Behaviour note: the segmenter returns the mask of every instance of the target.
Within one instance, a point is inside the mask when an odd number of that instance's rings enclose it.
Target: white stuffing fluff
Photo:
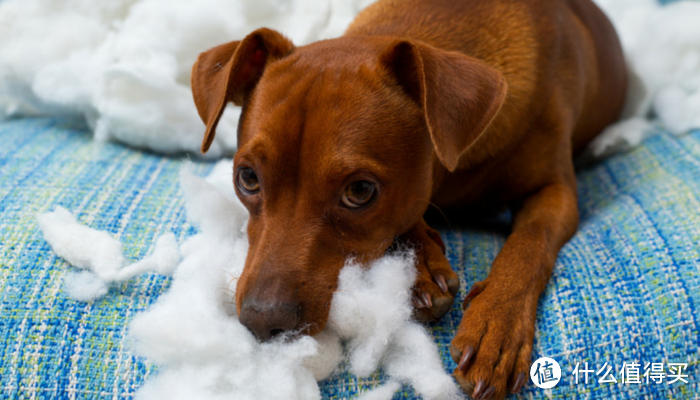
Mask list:
[[[122,253],[122,244],[107,233],[81,225],[69,211],[59,206],[54,211],[38,215],[37,220],[46,240],[56,254],[75,267],[87,270],[79,273],[74,272],[67,275],[64,286],[71,297],[83,301],[93,300],[106,294],[110,283],[125,281],[143,273],[151,271],[164,275],[171,275],[181,258],[175,236],[171,232],[158,237],[151,255],[138,262],[125,266],[126,260]]]
[[[94,273],[87,271],[82,271],[78,272],[69,272],[65,277],[63,286],[68,296],[76,300],[83,301],[90,301],[103,296],[107,293],[109,288],[106,282]]]
[[[360,395],[361,400],[388,400],[404,384],[410,384],[425,399],[460,399],[456,384],[444,368],[432,337],[423,326],[411,320],[411,294],[415,276],[415,255],[408,251],[382,257],[365,267],[350,259],[341,271],[338,290],[334,293],[327,328],[314,337],[304,336],[291,342],[284,337],[262,344],[238,321],[233,301],[237,277],[242,273],[248,248],[246,232],[247,212],[235,196],[232,186],[232,162],[221,161],[206,179],[197,178],[185,166],[181,173],[181,184],[185,197],[189,221],[200,229],[199,233],[186,239],[181,247],[182,259],[174,270],[169,262],[180,257],[176,244],[168,239],[159,239],[152,256],[131,266],[113,269],[113,265],[123,263],[120,244],[108,235],[80,225],[69,212],[61,208],[38,217],[46,238],[56,253],[73,265],[93,271],[74,273],[66,285],[67,293],[79,300],[91,299],[85,293],[106,293],[105,281],[124,278],[128,274],[151,270],[161,273],[174,271],[172,284],[150,309],[137,315],[129,325],[129,337],[134,351],[159,365],[159,373],[138,390],[136,398],[142,400],[176,399],[299,400],[321,399],[318,382],[330,376],[344,360],[348,362],[350,372],[365,378],[381,367],[390,378],[387,382]],[[100,251],[76,245],[89,236],[105,242]],[[109,268],[103,267],[108,256],[116,258]]]
[[[607,127],[605,131],[591,142],[586,150],[586,156],[590,159],[597,159],[604,158],[616,153],[629,150],[637,146],[657,129],[650,120],[640,117],[631,117],[620,121],[617,123]]]
[[[114,140],[164,153],[187,151],[197,154],[204,130],[193,103],[189,82],[191,67],[199,53],[218,44],[240,39],[261,26],[278,29],[300,45],[324,38],[339,36],[358,12],[374,0],[201,0],[116,0],[107,2],[80,0],[4,0],[0,5],[0,119],[14,115],[58,114],[83,115],[93,129],[97,139]],[[700,2],[680,1],[662,7],[656,0],[595,0],[610,17],[620,34],[633,78],[624,118],[648,119],[651,112],[658,117],[663,127],[679,134],[700,126],[700,31]],[[588,150],[593,156],[600,157],[635,146],[651,130],[641,124],[624,122],[609,129]],[[217,135],[207,156],[217,157],[235,150],[235,133],[239,109],[230,105],[219,126]]]
[[[92,270],[97,275],[106,280],[112,276],[125,262],[122,252],[122,246],[119,241],[111,237],[108,233],[82,226],[68,210],[59,206],[52,212],[38,216],[38,222],[45,238],[55,253],[75,267]]]
[[[164,153],[187,151],[197,154],[205,127],[195,109],[189,84],[191,68],[199,53],[221,43],[241,39],[260,26],[269,26],[280,30],[300,45],[323,37],[338,36],[366,1],[268,0],[123,0],[101,1],[77,0],[4,0],[0,5],[0,119],[16,115],[64,114],[84,116],[98,140],[114,140]],[[207,156],[217,157],[235,150],[235,132],[239,111],[231,105],[219,124],[216,137]]]
[[[612,20],[620,37],[628,64],[628,69],[631,76],[627,100],[622,121],[610,127],[591,143],[588,151],[595,157],[603,157],[619,151],[627,150],[637,145],[656,128],[647,121],[652,113],[658,119],[661,126],[678,136],[700,126],[700,49],[700,1],[680,1],[661,6],[656,0],[595,0]]]

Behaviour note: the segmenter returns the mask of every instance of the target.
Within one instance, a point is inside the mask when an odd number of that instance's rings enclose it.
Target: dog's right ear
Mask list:
[[[199,114],[206,126],[206,130],[201,148],[202,153],[207,152],[214,138],[216,128],[225,108],[226,104],[230,101],[239,106],[245,102],[257,84],[263,73],[265,68],[269,63],[282,58],[291,53],[294,48],[292,42],[276,31],[265,28],[261,28],[253,32],[241,41],[230,42],[213,48],[200,54],[192,69],[191,82],[194,100]]]

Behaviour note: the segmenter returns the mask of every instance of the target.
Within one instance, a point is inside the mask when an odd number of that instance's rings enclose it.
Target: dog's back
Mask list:
[[[468,203],[491,195],[503,200],[515,198],[541,184],[537,174],[550,169],[541,167],[541,162],[554,162],[547,154],[558,154],[562,142],[571,147],[569,154],[574,155],[607,126],[618,118],[623,105],[626,87],[625,66],[620,45],[613,27],[601,11],[589,0],[542,1],[537,0],[381,0],[362,12],[345,33],[350,36],[357,35],[397,36],[426,43],[438,48],[460,52],[481,60],[503,73],[508,85],[507,99],[487,132],[461,158],[459,171],[446,179],[447,191],[437,191],[435,199],[444,206]],[[570,129],[551,129],[551,124],[570,124]],[[554,132],[572,132],[571,137],[551,137]],[[462,186],[463,190],[454,190],[453,182]],[[515,155],[506,159],[503,154]]]

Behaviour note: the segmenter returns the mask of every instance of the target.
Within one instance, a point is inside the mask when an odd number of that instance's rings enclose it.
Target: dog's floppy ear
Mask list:
[[[422,108],[429,132],[438,158],[449,171],[455,171],[461,155],[487,128],[504,102],[507,90],[507,85],[501,73],[480,60],[455,52],[441,50],[428,45],[405,41],[393,43],[381,56],[380,60],[394,77],[405,93]]]
[[[253,32],[241,41],[230,42],[213,48],[200,54],[193,68],[191,76],[191,83],[195,104],[201,118],[206,125],[206,130],[201,149],[204,154],[208,150],[214,138],[217,125],[226,105],[230,101],[237,105],[243,105],[261,77],[267,64],[288,55],[294,48],[292,42],[276,31],[263,28]]]

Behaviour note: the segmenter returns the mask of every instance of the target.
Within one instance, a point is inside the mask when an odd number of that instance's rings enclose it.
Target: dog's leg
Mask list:
[[[515,212],[512,232],[501,251],[494,261],[488,277],[471,288],[465,299],[466,310],[451,346],[451,353],[458,366],[454,373],[455,377],[465,391],[477,399],[497,398],[502,399],[508,391],[517,392],[525,382],[528,375],[535,328],[535,319],[538,300],[549,279],[559,250],[575,232],[578,221],[575,179],[572,171],[567,182],[548,185],[526,199]]]
[[[458,275],[454,272],[445,256],[445,246],[438,232],[427,225],[426,221],[422,220],[400,238],[401,241],[415,248],[417,259],[417,274],[414,292],[415,318],[421,321],[435,321],[442,317],[451,307],[460,285]]]

